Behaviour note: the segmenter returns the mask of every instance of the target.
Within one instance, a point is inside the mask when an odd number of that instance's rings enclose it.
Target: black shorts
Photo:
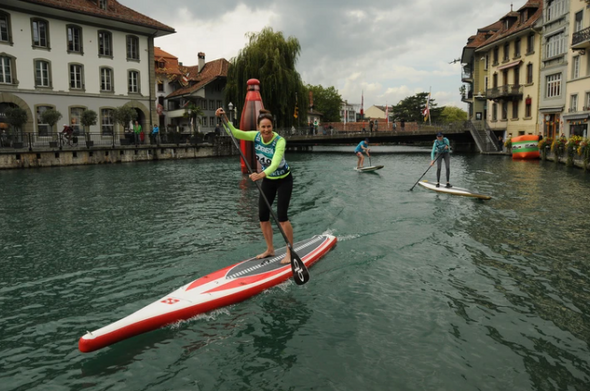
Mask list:
[[[290,172],[286,177],[279,179],[272,179],[264,178],[261,185],[262,192],[266,197],[270,205],[272,206],[274,200],[278,193],[277,208],[277,214],[279,222],[284,222],[288,221],[288,212],[293,186],[293,178]],[[259,219],[262,223],[270,220],[270,211],[261,194],[259,200]]]

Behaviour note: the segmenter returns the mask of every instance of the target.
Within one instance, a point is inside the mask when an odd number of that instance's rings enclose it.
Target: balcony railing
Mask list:
[[[576,46],[581,48],[586,46],[590,46],[590,27],[583,29],[573,34],[572,41],[572,47]]]
[[[491,88],[486,90],[486,99],[496,99],[516,97],[522,97],[523,93],[523,89],[522,85],[514,85],[508,84],[510,85],[505,85]]]
[[[467,80],[471,80],[472,78],[472,71],[470,70],[463,70],[462,73],[462,79],[463,81]]]

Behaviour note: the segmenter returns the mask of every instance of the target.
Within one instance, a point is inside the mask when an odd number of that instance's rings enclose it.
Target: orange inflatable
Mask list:
[[[541,156],[538,147],[539,135],[524,135],[522,136],[514,137],[511,139],[512,143],[512,159],[537,159]]]

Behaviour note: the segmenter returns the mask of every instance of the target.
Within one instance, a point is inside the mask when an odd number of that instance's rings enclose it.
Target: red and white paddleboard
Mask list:
[[[199,314],[242,301],[292,277],[292,269],[290,264],[280,265],[281,259],[285,257],[286,248],[284,247],[275,251],[275,256],[263,259],[252,258],[220,270],[200,278],[184,286],[130,315],[118,321],[82,336],[79,341],[79,351],[84,352],[91,352],[120,341],[179,321],[189,319]],[[308,268],[336,245],[337,239],[330,235],[320,235],[294,244],[294,250]]]

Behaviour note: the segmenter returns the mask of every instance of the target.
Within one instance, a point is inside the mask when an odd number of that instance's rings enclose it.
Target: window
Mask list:
[[[139,72],[137,71],[129,71],[128,74],[128,92],[131,93],[138,93],[140,92],[139,83]]]
[[[112,38],[112,33],[105,31],[98,31],[98,47],[99,53],[98,51],[99,56],[113,57]]]
[[[13,63],[14,59],[6,55],[0,54],[0,84],[13,84],[13,73],[14,65]]]
[[[561,95],[561,74],[559,73],[557,74],[550,75],[546,77],[546,97],[549,98],[553,97],[557,97]]]
[[[508,61],[510,59],[509,52],[509,42],[506,42],[504,45],[504,55],[503,59],[504,61]]]
[[[215,127],[216,123],[214,115],[213,117],[209,117],[209,123],[210,127]]]
[[[514,119],[518,119],[519,117],[519,102],[518,100],[514,100],[512,103],[512,118]]]
[[[493,104],[492,105],[492,121],[497,121],[497,104],[495,103]]]
[[[100,79],[101,77],[100,86],[100,90],[103,92],[113,92],[112,76],[113,72],[112,69],[103,67],[101,68],[100,69]]]
[[[533,64],[529,63],[528,65],[527,63],[527,84],[532,84],[533,82]]]
[[[487,70],[489,66],[489,55],[487,54],[486,53],[485,58],[484,70]]]
[[[214,100],[209,100],[209,110],[215,110],[214,104]]]
[[[160,82],[160,80],[157,84],[158,88],[158,92],[164,92],[164,86],[163,82]]]
[[[516,66],[514,69],[514,83],[512,83],[516,86],[519,86],[520,84],[520,66]]]
[[[509,84],[508,79],[508,70],[506,69],[502,71],[503,79],[503,85],[507,85]]]
[[[37,130],[38,136],[46,137],[47,136],[51,136],[52,134],[52,130],[49,124],[42,122],[41,116],[46,110],[53,109],[53,107],[51,106],[37,106],[36,114],[36,118]]]
[[[101,109],[100,121],[101,131],[101,136],[109,136],[114,134],[114,109]]]
[[[552,36],[547,38],[546,45],[545,58],[549,58],[557,56],[565,53],[566,51],[565,39],[565,35],[562,31],[562,33],[556,34]]]
[[[67,27],[67,49],[69,53],[82,53],[82,30],[79,26],[69,25]]]
[[[128,35],[126,39],[127,45],[127,59],[130,60],[138,60],[140,59],[139,54],[139,41],[138,37],[134,36]]]
[[[50,66],[48,61],[42,60],[35,60],[35,87],[50,87]]]
[[[578,95],[576,94],[572,94],[570,97],[570,106],[569,111],[572,112],[577,112],[578,100]]]
[[[10,15],[7,13],[0,11],[0,43],[12,43],[11,28],[10,19]]]
[[[586,92],[585,107],[585,111],[590,111],[590,92],[588,92],[587,94]]]
[[[107,10],[107,0],[98,0],[98,3],[99,7],[103,10]]]
[[[572,79],[576,79],[579,78],[580,74],[579,75],[580,67],[580,56],[575,56],[574,58],[573,56],[572,67]]]
[[[527,98],[525,102],[525,117],[527,118],[531,118],[532,116],[532,100],[531,98]]]
[[[530,34],[527,39],[527,54],[531,54],[534,53],[534,34]]]
[[[495,73],[493,75],[493,83],[492,87],[495,88],[499,87],[498,86],[498,75],[499,74]]]
[[[505,101],[503,102],[502,103],[502,120],[507,120],[508,118],[508,103],[509,102]]]
[[[580,11],[575,14],[574,29],[574,33],[577,32],[581,31],[583,27],[583,11]]]
[[[85,108],[81,107],[71,107],[70,110],[70,125],[73,129],[74,131],[74,135],[83,135],[84,133],[84,129],[82,125],[81,124],[81,120],[82,114],[85,110]]]
[[[567,0],[547,0],[547,5],[545,13],[545,21],[549,21],[557,19],[562,16],[567,12],[569,8],[569,4],[567,4]]]
[[[493,63],[494,65],[498,64],[499,49],[496,45],[493,50]]]
[[[515,58],[520,57],[521,45],[521,40],[522,39],[518,38],[515,40],[514,51],[514,56]]]
[[[222,107],[222,105],[221,100],[217,100],[216,103],[216,107]]]
[[[79,64],[70,64],[70,89],[82,89],[84,88],[83,77],[83,66]]]
[[[32,37],[32,43],[34,47],[45,48],[49,48],[49,38],[48,25],[47,21],[40,19],[31,19]]]

